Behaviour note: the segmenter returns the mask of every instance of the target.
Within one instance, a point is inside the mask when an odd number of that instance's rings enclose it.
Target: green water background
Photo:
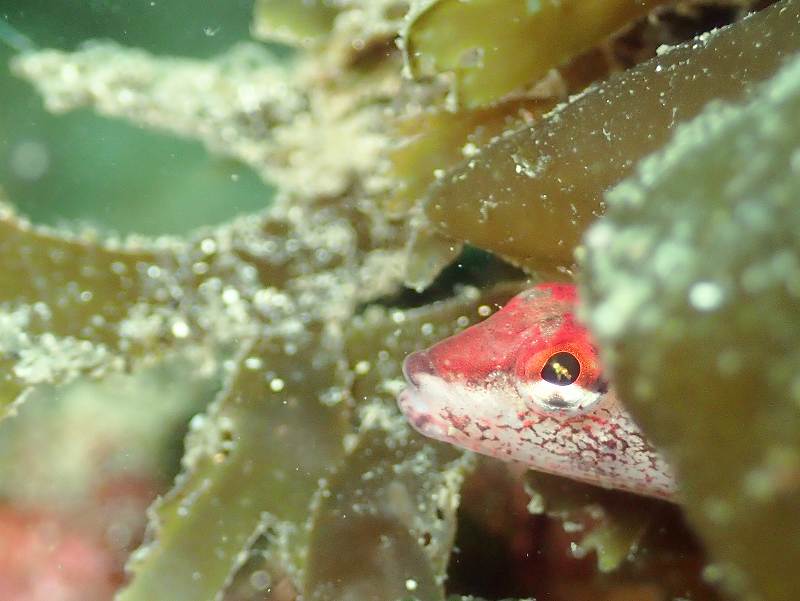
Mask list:
[[[237,214],[259,210],[268,204],[274,192],[244,164],[208,153],[200,143],[146,130],[123,121],[104,118],[85,108],[62,115],[50,115],[30,84],[11,75],[8,64],[15,52],[10,46],[15,31],[27,37],[38,47],[74,50],[87,40],[108,39],[154,53],[204,59],[213,57],[248,39],[253,0],[216,0],[200,4],[193,0],[70,1],[66,0],[0,0],[0,41],[0,185],[22,213],[37,222],[56,225],[78,221],[122,233],[138,232],[146,234],[183,233],[199,226],[222,222]],[[13,166],[24,149],[44,150],[47,167],[39,177],[25,177]]]

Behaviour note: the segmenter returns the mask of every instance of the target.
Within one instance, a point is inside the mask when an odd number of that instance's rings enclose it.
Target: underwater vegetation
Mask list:
[[[797,377],[792,368],[797,360],[799,280],[796,196],[800,132],[792,126],[800,111],[800,61],[794,59],[741,107],[711,106],[660,153],[640,163],[635,176],[609,193],[609,215],[588,232],[584,284],[589,297],[587,317],[608,351],[607,357],[635,415],[667,452],[680,472],[687,513],[723,566],[730,586],[768,599],[792,598],[798,584],[790,569],[797,552],[796,531],[800,441],[797,408]],[[708,157],[702,164],[689,158],[697,151]],[[669,220],[656,216],[678,212],[680,217]],[[754,156],[753,147],[765,151]]]
[[[74,550],[88,559],[75,569],[72,587],[121,601],[183,600],[430,601],[532,597],[560,600],[791,599],[798,582],[800,474],[798,354],[800,275],[796,190],[800,184],[800,3],[571,1],[255,0],[251,32],[255,39],[292,46],[291,52],[251,40],[211,59],[167,56],[93,39],[72,52],[17,44],[12,71],[36,89],[48,110],[58,114],[81,109],[202,142],[209,152],[243,162],[277,193],[268,208],[179,236],[122,236],[76,224],[56,228],[30,222],[4,197],[0,214],[0,447],[28,459],[0,480],[1,499],[10,507],[43,494],[31,480],[45,480],[22,433],[47,433],[57,450],[41,454],[56,466],[61,442],[95,438],[68,407],[90,387],[103,402],[91,410],[108,435],[94,451],[111,465],[136,445],[168,455],[169,441],[184,440],[177,476],[144,452],[134,453],[138,468],[108,491],[91,467],[98,455],[75,451],[87,492],[74,491],[73,507],[96,507],[98,498],[131,499],[132,513],[115,501],[101,521],[115,548],[82,520],[0,507],[0,533],[35,551],[36,524],[51,521],[59,542],[50,556],[29,553],[42,574],[6,585],[19,599],[34,599],[30,583],[54,577],[47,563]],[[521,470],[423,438],[410,429],[396,407],[404,357],[488,316],[519,290],[543,279],[577,277],[583,297],[582,312],[624,403],[679,475],[679,506]],[[0,542],[0,570],[23,571]],[[48,408],[47,394],[63,395],[57,411]]]
[[[485,146],[468,162],[438,181],[424,204],[427,216],[445,233],[502,254],[514,262],[539,271],[567,270],[574,264],[573,252],[588,224],[605,211],[604,192],[632,172],[639,159],[664,145],[681,123],[698,114],[711,99],[737,100],[746,94],[753,84],[775,73],[787,56],[800,48],[796,23],[796,7],[788,7],[782,16],[777,10],[761,12],[726,30],[721,30],[660,52],[657,57],[588,87],[580,96],[558,107],[532,126],[507,133]]]

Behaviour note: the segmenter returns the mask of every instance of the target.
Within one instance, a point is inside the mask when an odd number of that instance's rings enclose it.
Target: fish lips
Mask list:
[[[448,430],[448,424],[433,413],[430,403],[426,400],[421,388],[420,376],[424,374],[435,377],[436,373],[433,363],[426,351],[418,351],[407,356],[403,363],[403,372],[407,385],[398,396],[398,406],[411,425],[424,436],[446,441]]]
[[[445,421],[436,417],[430,410],[429,406],[420,392],[415,386],[409,384],[398,396],[398,405],[401,411],[413,428],[421,434],[427,437],[445,441],[447,440],[448,425]]]

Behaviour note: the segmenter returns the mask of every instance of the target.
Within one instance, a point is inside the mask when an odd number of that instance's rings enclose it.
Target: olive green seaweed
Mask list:
[[[86,338],[118,349],[121,343],[116,326],[130,306],[147,297],[146,270],[164,258],[157,253],[134,242],[125,245],[109,243],[101,245],[96,234],[88,231],[84,234],[70,235],[30,224],[4,203],[0,208],[0,301],[10,307],[39,304],[34,322],[27,325],[28,332],[49,332],[57,336]]]
[[[452,239],[463,240],[498,253],[531,270],[550,275],[573,267],[573,251],[586,227],[604,211],[603,192],[630,173],[639,159],[662,146],[678,125],[694,116],[713,98],[740,99],[757,83],[773,74],[789,54],[800,49],[800,1],[786,0],[738,22],[662,52],[659,56],[593,86],[533,124],[501,136],[481,148],[459,166],[434,183],[425,202],[425,210],[433,226]]]
[[[392,163],[392,172],[399,180],[386,204],[386,209],[393,214],[403,214],[424,196],[427,189],[438,176],[444,175],[444,169],[457,165],[466,156],[470,156],[491,139],[509,129],[531,121],[553,108],[557,101],[556,97],[517,99],[486,108],[453,112],[444,110],[434,110],[428,107],[419,113],[406,117],[398,122],[395,133],[402,141],[390,150],[389,156]]]
[[[265,45],[245,44],[209,61],[161,56],[109,42],[91,42],[73,51],[31,50],[15,57],[11,70],[34,86],[53,113],[88,108],[102,115],[201,141],[210,152],[242,161],[266,182],[263,211],[172,239],[35,227],[0,204],[0,419],[38,386],[129,370],[177,356],[202,363],[217,397],[190,421],[180,475],[150,510],[146,543],[129,559],[130,577],[118,594],[119,601],[239,601],[246,599],[329,601],[480,601],[471,597],[448,597],[447,570],[454,543],[462,483],[476,464],[474,456],[412,432],[396,408],[404,357],[488,316],[529,282],[511,282],[486,290],[451,284],[460,264],[440,274],[470,240],[541,272],[567,267],[578,236],[602,209],[601,192],[628,172],[637,158],[664,143],[676,120],[687,119],[714,95],[740,98],[751,81],[767,78],[796,40],[799,0],[791,0],[667,54],[585,94],[530,128],[505,134],[506,128],[538,118],[558,94],[529,95],[487,108],[448,113],[441,79],[404,80],[398,38],[409,3],[385,0],[291,2],[258,0],[252,29],[259,37],[300,45],[284,63]],[[797,449],[784,443],[798,431],[784,396],[800,391],[786,367],[794,358],[792,322],[783,323],[796,282],[761,315],[744,300],[721,307],[745,306],[726,323],[745,328],[760,345],[752,350],[731,339],[715,354],[730,373],[708,401],[726,419],[716,419],[701,401],[675,416],[661,408],[659,431],[642,400],[632,406],[657,441],[676,457],[690,513],[719,557],[765,588],[790,577],[786,538],[754,557],[723,553],[732,527],[753,550],[756,527],[774,529],[773,518],[792,525]],[[731,138],[747,133],[749,162],[729,176],[721,157],[744,157],[744,147],[693,141],[689,177],[648,175],[656,210],[687,220],[712,210],[709,233],[745,220],[772,250],[790,251],[796,212],[773,222],[779,188],[797,162],[785,156],[799,110],[787,75],[758,98],[771,112],[765,117],[754,108],[725,112],[708,130]],[[562,521],[592,502],[598,524],[583,542],[608,570],[622,565],[646,524],[651,501],[594,492],[565,481],[549,488],[541,482],[532,487]],[[506,60],[520,37],[482,59],[504,63],[487,99],[524,83],[519,65],[534,79],[654,4],[623,1],[582,6],[597,17],[584,37],[570,20],[565,51],[542,54],[536,65]],[[763,255],[744,245],[709,262],[691,263],[670,285],[664,306],[691,283],[692,300],[709,304],[716,272],[751,250],[742,279],[750,297],[776,289],[772,280],[794,266],[791,252]],[[440,10],[475,10],[484,18],[488,2],[439,2],[414,3],[406,34],[407,60],[426,60],[420,41],[440,42],[440,30],[423,31]],[[493,41],[507,9],[524,7],[530,19],[564,24],[572,3],[503,2],[486,34]],[[712,355],[694,356],[720,332],[702,325],[692,332],[699,344],[660,364],[690,369]],[[617,361],[622,393],[634,397],[652,365],[635,370]],[[543,131],[578,148],[577,155],[536,150]],[[726,173],[724,194],[752,191],[732,218],[714,177]],[[655,345],[637,352],[641,362],[674,341],[666,328],[648,334]],[[721,476],[708,486],[688,475],[689,461],[705,474],[705,456]],[[445,42],[458,55],[475,43],[473,27]],[[676,444],[709,431],[725,440],[713,447]],[[692,371],[664,387],[710,382],[714,366],[698,380]],[[769,124],[776,129],[775,158],[761,150]],[[650,298],[630,319],[644,319],[662,307]],[[634,265],[644,271],[675,264],[667,257]],[[496,262],[482,281],[494,281],[512,270]],[[613,177],[590,171],[611,156]],[[742,405],[766,393],[775,407]],[[637,204],[622,215],[637,233]],[[624,117],[654,113],[636,129]],[[738,414],[754,428],[727,429]],[[422,214],[420,200],[431,181],[437,180]],[[723,281],[724,300],[735,299],[731,280]],[[724,313],[704,310],[690,315],[708,320]],[[608,330],[598,336],[612,348],[618,340]],[[705,251],[702,239],[678,257]],[[754,446],[769,429],[773,447]],[[448,176],[442,171],[463,158],[469,161]],[[640,145],[626,130],[649,139]],[[671,83],[674,96],[658,96]]]
[[[257,324],[269,323],[277,334],[297,327],[296,313],[306,309],[305,305],[319,306],[313,292],[329,278],[348,278],[357,242],[349,229],[341,229],[338,218],[319,210],[307,220],[295,215],[248,216],[211,231],[200,231],[187,240],[131,238],[116,241],[89,230],[78,234],[32,226],[4,204],[0,218],[3,263],[0,298],[7,308],[0,321],[0,349],[9,368],[4,374],[0,418],[35,385],[64,383],[82,374],[96,377],[157,359],[161,355],[200,341],[212,348],[228,348],[250,338]],[[342,310],[337,304],[319,307],[336,313]],[[353,301],[345,293],[341,299],[345,307]],[[316,264],[326,276],[309,269]]]
[[[328,0],[316,0],[299,2],[295,0],[256,0],[254,7],[254,13],[252,29],[253,36],[271,41],[279,41],[298,46],[309,46],[320,41],[325,35],[329,33],[338,11],[334,1]]]
[[[458,451],[442,446],[434,447],[407,432],[403,418],[385,405],[365,408],[358,441],[348,460],[331,480],[330,489],[323,494],[313,518],[305,591],[305,598],[322,601],[359,601],[365,599],[398,599],[412,590],[423,601],[444,600],[445,571],[455,531],[455,512],[463,473],[471,462]],[[343,553],[342,541],[347,541],[347,552]]]
[[[274,540],[270,543],[287,546],[291,569],[302,569],[300,550],[311,496],[317,489],[319,481],[343,453],[342,438],[346,428],[346,412],[342,403],[330,407],[319,402],[319,396],[337,382],[337,349],[320,334],[308,334],[296,351],[313,358],[313,366],[301,366],[283,350],[285,342],[279,338],[264,339],[246,350],[239,358],[233,379],[208,415],[196,419],[184,459],[185,475],[180,477],[174,489],[154,507],[151,526],[156,540],[138,551],[130,566],[135,575],[129,586],[117,596],[120,601],[155,599],[192,599],[197,601],[217,599],[234,572],[248,557],[243,551],[269,527],[292,541]]]
[[[0,204],[0,301],[4,308],[0,322],[0,363],[4,366],[0,394],[0,419],[9,413],[17,402],[36,385],[65,383],[80,375],[98,376],[122,367],[118,352],[125,351],[131,359],[146,350],[154,351],[158,341],[120,335],[121,323],[131,316],[138,304],[154,298],[155,286],[148,286],[147,269],[157,269],[164,256],[133,241],[125,245],[109,243],[99,244],[94,233],[67,235],[28,223],[5,204]]]
[[[657,5],[659,0],[436,0],[422,4],[423,8],[412,15],[403,35],[406,62],[413,76],[418,77],[444,72],[453,72],[454,94],[458,103],[472,108],[490,103],[524,85],[535,83],[552,69],[596,45],[608,36]]]
[[[677,470],[684,507],[717,562],[705,570],[708,579],[720,580],[739,598],[775,601],[793,598],[800,586],[797,568],[800,557],[796,534],[800,529],[800,429],[798,363],[800,359],[800,212],[797,207],[797,192],[800,187],[800,59],[795,58],[772,79],[756,89],[746,105],[714,104],[678,132],[665,149],[642,162],[633,176],[608,193],[609,214],[587,232],[583,271],[584,315],[598,339],[620,394],[649,437],[662,448]],[[795,6],[785,4],[775,8],[796,19]]]
[[[402,359],[411,351],[456,332],[486,316],[520,288],[512,283],[480,293],[475,288],[465,288],[456,298],[409,310],[370,307],[363,315],[355,317],[348,331],[346,346],[353,374],[352,397],[360,407],[359,429],[346,459],[321,493],[313,515],[304,593],[308,599],[337,601],[371,599],[398,599],[412,592],[423,601],[444,599],[443,586],[454,536],[461,481],[474,465],[471,456],[446,445],[431,445],[409,428],[394,409],[394,396],[400,382]],[[342,541],[348,541],[349,553],[342,553]]]
[[[537,472],[527,472],[525,480],[526,489],[531,495],[529,510],[533,513],[544,513],[565,522],[580,524],[586,516],[591,516],[596,523],[591,527],[580,527],[584,534],[576,544],[576,552],[582,554],[596,552],[598,569],[602,572],[613,572],[627,559],[634,556],[645,532],[654,522],[662,503],[654,500],[644,500],[627,494],[573,482],[559,477]]]
[[[446,598],[446,601],[487,601],[481,597],[477,597],[470,595],[451,595]],[[397,601],[421,601],[418,597],[412,596],[407,596]],[[535,599],[501,599],[497,601],[535,601]]]
[[[352,66],[365,59],[368,64],[372,49],[382,47],[395,38],[407,10],[407,2],[394,0],[256,0],[251,31],[255,37],[270,42],[277,42],[303,48],[319,51],[321,59],[339,61]],[[396,53],[383,53],[380,63]]]

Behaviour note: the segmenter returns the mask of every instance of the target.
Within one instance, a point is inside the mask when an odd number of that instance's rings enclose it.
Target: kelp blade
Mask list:
[[[130,359],[172,344],[170,340],[149,340],[136,336],[128,336],[124,324],[139,306],[153,300],[161,287],[158,281],[148,276],[148,269],[159,269],[166,260],[165,256],[153,248],[131,244],[113,246],[100,240],[95,233],[74,234],[33,225],[15,213],[0,197],[0,302],[4,310],[0,324],[0,361],[4,366],[0,394],[0,419],[13,410],[14,403],[35,385],[65,383],[80,375],[99,375],[124,365],[118,354],[125,351]]]
[[[604,358],[622,397],[653,443],[663,448],[677,470],[684,507],[718,563],[706,575],[723,581],[736,596],[774,601],[792,598],[800,588],[800,551],[795,534],[800,528],[800,423],[797,366],[800,361],[800,213],[797,209],[800,102],[800,59],[796,58],[740,107],[716,104],[682,129],[663,151],[642,162],[635,176],[609,192],[609,215],[588,231],[582,295],[586,301],[585,315],[604,352]],[[796,3],[776,6],[797,24]]]
[[[413,17],[404,35],[407,61],[414,76],[453,71],[455,78],[455,94],[458,101],[466,107],[475,107],[491,103],[522,85],[536,82],[554,68],[596,45],[612,33],[658,4],[658,0],[438,0]]]
[[[527,268],[549,274],[573,265],[573,252],[587,226],[604,211],[603,192],[629,174],[640,158],[662,146],[679,124],[695,116],[711,99],[742,99],[755,83],[770,77],[791,54],[800,48],[800,1],[786,0],[734,24],[676,47],[647,62],[595,86],[534,125],[498,138],[432,186],[425,207],[432,224],[449,237],[492,250]]]
[[[270,526],[280,533],[293,533],[293,541],[271,541],[290,547],[289,559],[301,569],[304,529],[312,494],[343,452],[343,437],[346,430],[346,411],[342,404],[328,407],[320,402],[320,396],[338,381],[335,350],[318,335],[309,335],[298,351],[319,360],[299,363],[294,355],[285,353],[284,341],[274,339],[257,342],[241,360],[232,382],[197,433],[184,459],[186,473],[180,477],[174,489],[155,507],[151,529],[154,540],[134,557],[131,567],[133,574],[131,582],[117,597],[119,601],[148,601],[154,599],[197,601],[218,599],[236,569],[244,562],[249,545]]]
[[[286,43],[301,46],[309,46],[323,38],[330,30],[338,10],[328,0],[256,0],[254,7],[254,13],[252,29],[253,35],[261,39]]]
[[[412,431],[395,406],[396,387],[402,380],[401,363],[407,354],[478,321],[520,289],[518,285],[506,285],[481,293],[474,289],[465,290],[452,299],[406,310],[373,306],[354,319],[348,331],[346,344],[348,360],[354,371],[352,395],[360,407],[360,424],[355,444],[330,481],[313,515],[303,596],[316,601],[395,599],[410,596],[426,601],[443,600],[443,585],[455,532],[460,483],[473,464],[469,456],[451,446],[433,443]]]

